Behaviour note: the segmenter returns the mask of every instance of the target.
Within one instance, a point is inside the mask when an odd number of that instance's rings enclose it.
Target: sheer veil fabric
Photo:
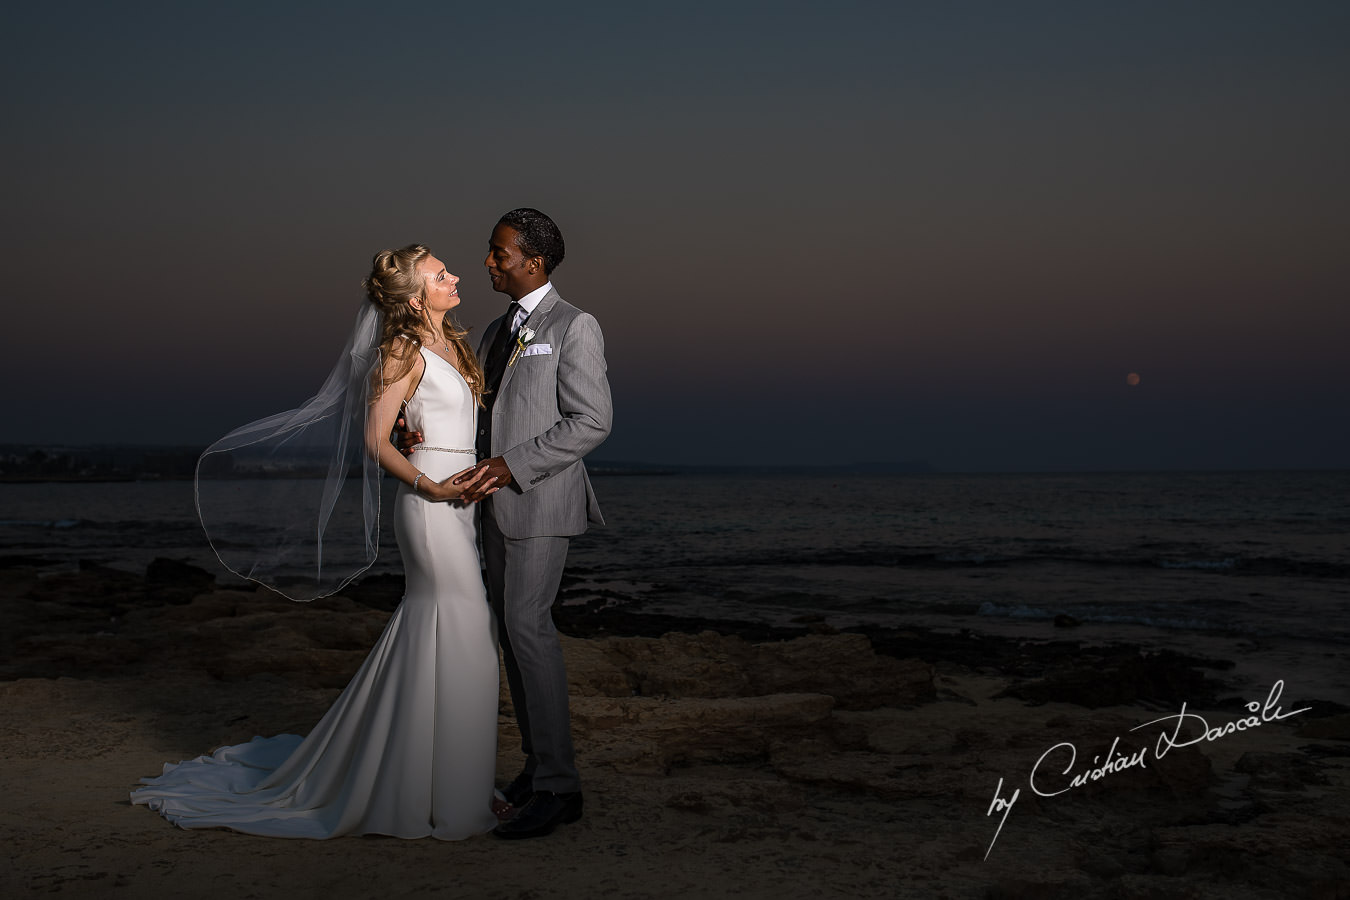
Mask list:
[[[317,394],[299,407],[239,427],[208,447],[199,458],[195,480],[195,504],[210,545],[223,565],[234,574],[262,584],[294,601],[309,601],[336,593],[373,564],[378,551],[381,469],[365,448],[365,425],[372,394],[372,377],[380,364],[379,343],[382,316],[371,303],[363,302],[345,348]]]

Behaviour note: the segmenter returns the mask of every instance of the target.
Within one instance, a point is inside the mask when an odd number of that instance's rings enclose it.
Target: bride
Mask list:
[[[472,507],[457,498],[492,481],[452,481],[473,469],[476,413],[484,387],[483,369],[448,312],[459,304],[458,280],[424,245],[378,252],[365,284],[370,304],[364,307],[347,350],[320,394],[302,408],[245,426],[208,448],[199,467],[198,504],[207,533],[226,567],[298,600],[334,593],[373,562],[373,530],[378,528],[378,487],[374,463],[401,482],[394,505],[395,534],[407,575],[405,596],[359,671],[308,736],[282,735],[221,748],[210,755],[166,766],[160,777],[144,779],[130,797],[183,828],[218,828],[276,837],[327,838],[351,833],[457,840],[492,830],[505,806],[493,798],[497,724],[498,668],[494,623],[481,576]],[[263,452],[275,471],[279,450],[292,451],[305,435],[330,458],[327,479],[290,479],[324,493],[320,502],[299,504],[294,495],[268,488],[267,499],[249,501],[252,518],[287,516],[306,527],[254,533],[254,547],[217,538],[228,499],[245,490],[237,479],[213,495],[206,477],[212,454],[223,454],[237,472],[246,451]],[[322,536],[353,508],[341,486],[365,465],[363,514],[368,557],[334,573],[332,541],[325,556]],[[424,432],[424,442],[406,460],[387,439],[402,408],[409,428]],[[283,576],[287,563],[308,574],[308,582]]]

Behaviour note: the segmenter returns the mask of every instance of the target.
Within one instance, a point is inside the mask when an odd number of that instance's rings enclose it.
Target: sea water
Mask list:
[[[624,604],[633,611],[782,624],[810,619],[840,628],[858,625],[907,626],[1044,638],[1064,637],[1053,621],[1079,623],[1074,635],[1192,649],[1204,637],[1224,638],[1228,649],[1282,642],[1293,658],[1310,653],[1341,661],[1350,647],[1350,472],[1242,472],[995,475],[708,475],[598,476],[594,480],[607,523],[574,540],[568,566],[578,580],[567,601]],[[223,585],[236,581],[217,561],[197,521],[190,481],[0,484],[0,556],[39,557],[56,570],[84,561],[141,572],[154,557],[181,558],[217,573]],[[374,573],[399,572],[398,554],[386,521]],[[224,540],[266,540],[266,533],[226,531]],[[359,547],[334,547],[333,556],[355,558]],[[394,484],[386,478],[385,510]]]

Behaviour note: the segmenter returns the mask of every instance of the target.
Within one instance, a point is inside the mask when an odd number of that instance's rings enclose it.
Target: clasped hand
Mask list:
[[[464,488],[463,500],[470,503],[476,502],[504,487],[512,483],[513,478],[509,468],[501,457],[492,457],[482,460],[476,465],[477,472],[473,478],[468,478],[462,473],[454,477],[454,483]],[[487,481],[477,481],[485,476]]]
[[[438,482],[426,477],[420,479],[417,484],[417,492],[433,502],[441,501],[462,500],[466,503],[472,503],[495,492],[497,479],[489,475],[489,470],[485,467],[471,466]]]

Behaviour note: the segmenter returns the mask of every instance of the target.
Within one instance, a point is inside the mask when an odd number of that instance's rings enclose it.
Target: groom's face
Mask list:
[[[537,274],[541,271],[539,258],[526,258],[517,243],[518,230],[504,224],[497,224],[490,239],[488,252],[485,262],[494,290],[506,294],[517,300],[542,284]]]

